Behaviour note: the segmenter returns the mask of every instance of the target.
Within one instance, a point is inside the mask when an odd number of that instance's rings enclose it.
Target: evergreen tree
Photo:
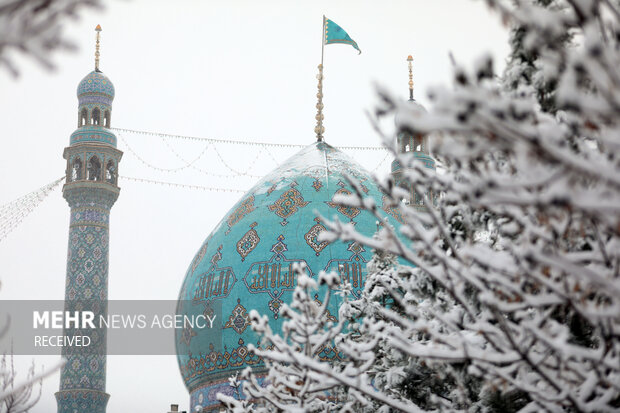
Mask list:
[[[504,84],[498,84],[490,57],[479,59],[471,70],[456,66],[453,89],[442,88],[431,91],[432,108],[426,113],[408,116],[408,108],[382,90],[377,116],[398,114],[400,132],[435,135],[434,155],[442,161],[446,173],[438,175],[403,156],[398,160],[408,169],[407,180],[420,192],[442,193],[437,206],[421,214],[399,202],[399,193],[389,181],[382,185],[405,220],[402,230],[409,242],[401,242],[395,233],[370,242],[337,221],[327,223],[335,239],[353,240],[393,253],[415,265],[402,282],[402,289],[388,291],[395,302],[404,302],[402,313],[379,310],[390,323],[367,323],[366,339],[382,340],[414,361],[404,381],[404,393],[392,398],[408,398],[416,407],[500,411],[523,410],[615,411],[620,405],[620,311],[620,226],[620,163],[618,159],[620,34],[620,9],[617,2],[592,0],[539,2],[491,0],[487,2],[517,28],[511,40],[530,55],[520,55],[516,49]],[[339,199],[344,205],[367,209],[380,218],[379,208],[364,202],[361,190],[355,196]],[[431,280],[432,290],[425,300],[420,294],[426,276]],[[444,308],[431,297],[440,292],[449,297]],[[392,148],[390,134],[385,136],[386,147]],[[406,301],[417,296],[421,305]],[[580,40],[571,45],[570,35]]]
[[[261,338],[261,348],[252,347],[248,348],[263,359],[268,372],[264,379],[259,379],[248,367],[239,377],[244,380],[243,394],[239,393],[241,383],[237,378],[231,379],[231,384],[237,391],[237,397],[219,395],[218,397],[231,412],[321,412],[338,410],[339,404],[334,400],[338,393],[339,383],[315,372],[316,369],[327,371],[330,367],[328,362],[323,360],[326,356],[334,358],[338,356],[334,349],[334,340],[342,331],[343,323],[334,323],[327,309],[333,293],[327,287],[323,303],[319,303],[313,296],[318,287],[317,282],[308,276],[304,265],[296,264],[294,268],[297,284],[291,305],[283,304],[279,314],[286,320],[283,324],[281,335],[274,333],[269,325],[268,316],[260,316],[254,309],[250,313],[252,328]],[[319,283],[328,287],[336,287],[337,275],[322,273],[319,277]]]
[[[363,237],[344,221],[324,221],[330,232],[321,234],[322,241],[357,241],[377,250],[362,299],[344,305],[339,314],[339,329],[297,330],[307,337],[329,338],[345,357],[340,363],[318,363],[305,348],[282,343],[276,352],[260,351],[263,357],[295,371],[292,377],[306,377],[310,388],[321,382],[327,392],[347,392],[342,402],[329,408],[388,411],[455,410],[486,411],[617,411],[620,405],[620,88],[620,6],[613,0],[557,0],[549,2],[518,0],[486,0],[514,27],[523,27],[520,43],[532,56],[519,57],[522,73],[510,90],[498,82],[489,56],[478,60],[470,70],[456,66],[453,87],[431,90],[429,111],[411,116],[408,106],[381,90],[377,117],[398,115],[398,133],[434,134],[434,155],[443,162],[445,173],[437,174],[408,157],[395,153],[406,172],[405,179],[420,193],[442,194],[436,205],[421,212],[401,202],[402,191],[389,179],[379,184],[404,221],[399,234],[386,225],[377,239]],[[368,210],[380,221],[383,212],[354,184],[355,193],[333,199],[342,205]],[[297,381],[292,382],[295,399],[277,407],[285,411],[308,411]],[[287,393],[258,386],[252,397],[278,401]],[[266,330],[269,343],[281,343],[276,333]],[[391,134],[384,134],[385,147],[394,151]],[[396,268],[393,256],[414,266]],[[267,324],[254,314],[254,323],[260,329]],[[579,40],[569,44],[567,34]],[[292,327],[282,332],[288,338]],[[317,400],[315,391],[307,400]]]
[[[541,106],[541,110],[545,112],[556,113],[555,92],[557,88],[557,71],[548,70],[547,63],[558,56],[551,56],[548,49],[542,50],[534,45],[530,36],[537,36],[539,31],[532,29],[533,22],[521,22],[511,28],[509,37],[510,51],[506,68],[504,72],[503,81],[507,90],[525,94],[533,94]],[[532,0],[533,3],[541,8],[549,10],[559,10],[565,6],[564,2],[556,0]],[[560,43],[564,43],[565,47],[569,47],[572,37],[568,31],[559,31],[548,34],[555,36]]]

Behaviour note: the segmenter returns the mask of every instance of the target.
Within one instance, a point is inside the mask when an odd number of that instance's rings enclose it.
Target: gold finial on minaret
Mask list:
[[[414,100],[413,97],[413,87],[414,85],[413,80],[412,67],[412,63],[413,59],[411,55],[409,55],[407,59],[408,63],[409,75],[409,83],[408,81],[409,87],[409,100]]]
[[[317,112],[315,119],[318,120],[314,130],[316,134],[316,138],[318,142],[322,142],[325,129],[323,125],[323,121],[324,117],[322,112],[323,108],[323,104],[322,100],[323,96],[322,86],[323,74],[323,64],[318,65],[319,73],[317,76],[318,82],[317,105],[316,104]]]
[[[95,62],[95,71],[99,71],[100,48],[100,38],[101,26],[98,24],[95,29],[96,33],[96,41]]]

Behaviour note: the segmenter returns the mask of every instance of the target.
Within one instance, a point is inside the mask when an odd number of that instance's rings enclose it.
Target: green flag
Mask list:
[[[324,27],[324,44],[342,43],[352,45],[361,55],[361,51],[357,44],[340,26],[329,19],[325,18]]]

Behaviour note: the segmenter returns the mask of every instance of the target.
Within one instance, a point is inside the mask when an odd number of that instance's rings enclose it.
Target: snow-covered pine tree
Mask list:
[[[364,290],[359,300],[348,301],[341,312],[347,315],[349,323],[341,342],[350,343],[375,343],[373,362],[364,373],[368,376],[376,390],[402,402],[426,410],[433,410],[442,408],[479,410],[491,406],[489,398],[480,399],[481,380],[467,373],[468,363],[449,363],[413,357],[391,345],[391,340],[376,334],[375,324],[382,323],[389,325],[393,332],[400,329],[399,323],[393,323],[393,315],[407,317],[407,308],[416,307],[417,319],[423,319],[432,324],[435,314],[449,314],[454,308],[455,302],[445,290],[424,273],[398,263],[395,255],[377,248],[368,264]],[[419,342],[429,339],[423,330],[408,339]],[[453,234],[459,234],[460,225],[458,221],[450,223]],[[374,401],[374,409],[381,409],[384,404]],[[506,402],[504,412],[513,411]],[[380,230],[376,238],[385,238]],[[400,331],[401,336],[407,332]],[[385,309],[391,311],[387,315]]]
[[[367,369],[359,374],[365,374],[374,387],[396,399],[403,399],[401,386],[406,373],[408,358],[399,351],[389,347],[383,340],[372,340],[375,338],[369,335],[369,324],[387,321],[380,315],[378,310],[382,308],[389,308],[401,315],[401,303],[392,299],[389,291],[394,290],[398,291],[402,290],[401,279],[397,271],[398,263],[395,255],[381,250],[374,250],[372,259],[367,264],[367,276],[363,290],[359,299],[345,302],[341,308],[340,314],[347,322],[347,327],[337,342],[341,343],[345,340],[349,345],[366,346],[370,343],[375,343],[372,349],[372,362],[367,364]],[[349,363],[350,360],[343,360],[336,363],[343,364]],[[373,410],[381,407],[379,403],[374,403]],[[381,229],[376,236],[380,237]]]
[[[373,379],[373,384],[383,391],[391,392],[394,397],[407,398],[422,408],[429,409],[445,406],[508,412],[517,410],[527,402],[527,396],[522,392],[487,391],[480,395],[482,380],[466,373],[467,363],[458,364],[434,363],[405,356],[380,341],[377,351],[377,360],[368,373]],[[396,261],[394,255],[380,250],[375,250],[375,254],[368,266],[367,290],[360,300],[351,302],[351,307],[360,315],[364,312],[371,324],[377,315],[369,301],[383,305],[395,303],[382,285],[388,282],[395,291],[403,290],[396,285],[403,278],[415,278],[409,282],[416,287],[409,296],[415,306],[436,306],[433,310],[419,310],[428,316],[439,311],[443,313],[454,303],[441,287],[423,273],[402,268],[400,274],[396,275]],[[525,43],[529,29],[529,23],[515,25],[511,28],[509,42],[511,50],[501,82],[510,93],[534,96],[543,111],[556,113],[555,92],[557,80],[544,71],[544,64],[537,49],[528,47]],[[497,239],[496,222],[487,211],[472,211],[468,228],[492,243]],[[463,236],[463,218],[457,211],[447,223],[448,235],[453,241]],[[554,0],[534,0],[535,4],[545,8],[558,9],[565,5]],[[365,340],[365,330],[348,332],[350,338]],[[561,36],[566,46],[570,45],[571,36],[568,32]],[[576,336],[586,337],[591,331],[574,332]],[[420,335],[419,340],[424,340],[424,335]],[[583,326],[577,324],[575,329]]]
[[[399,114],[399,131],[435,135],[434,153],[444,164],[445,174],[435,174],[405,157],[399,160],[408,168],[407,179],[421,193],[442,193],[436,207],[421,213],[400,202],[402,194],[389,179],[381,185],[405,221],[400,232],[409,240],[403,243],[388,226],[382,239],[364,238],[349,225],[337,221],[324,223],[332,230],[326,239],[354,240],[404,259],[416,265],[394,285],[382,286],[396,305],[375,306],[374,323],[367,314],[361,321],[364,338],[335,339],[339,350],[347,355],[346,368],[314,363],[294,352],[283,362],[302,369],[315,380],[352,387],[357,401],[373,400],[384,410],[418,411],[423,408],[541,411],[617,411],[620,406],[620,133],[620,5],[612,0],[557,0],[551,8],[529,0],[486,0],[507,21],[524,28],[522,43],[537,53],[537,68],[557,83],[552,98],[553,109],[542,108],[536,93],[513,93],[498,84],[490,57],[479,58],[471,70],[456,66],[453,87],[434,89],[429,95],[432,105],[428,113],[408,116],[409,108],[383,91],[377,116]],[[382,343],[435,372],[442,363],[454,378],[463,372],[480,379],[480,403],[460,397],[466,393],[458,382],[443,398],[441,389],[417,400],[416,392],[432,383],[403,380],[408,386],[400,393],[378,381],[374,387],[369,384],[376,360],[374,350]],[[343,204],[370,210],[381,220],[380,211],[359,190],[352,196],[339,198]],[[420,299],[420,289],[430,286],[452,302],[444,308]],[[384,142],[393,151],[392,135],[385,135]],[[574,36],[575,45],[567,46],[566,33]],[[356,315],[340,313],[341,319]]]
[[[269,325],[267,316],[261,316],[254,309],[250,313],[252,328],[261,338],[261,348],[250,345],[249,349],[262,358],[268,371],[267,377],[259,379],[248,367],[239,377],[231,380],[231,385],[238,391],[234,397],[218,395],[218,397],[230,411],[237,413],[246,412],[314,412],[337,411],[343,405],[335,400],[341,393],[340,384],[323,374],[331,369],[329,362],[321,360],[321,354],[338,355],[333,350],[335,338],[342,332],[343,322],[336,322],[327,309],[338,279],[337,275],[321,273],[318,278],[318,282],[309,277],[303,264],[295,264],[294,269],[297,281],[292,303],[281,306],[280,315],[285,320],[281,332],[274,332]],[[314,296],[319,284],[327,286],[323,302],[318,302]],[[242,386],[244,391],[238,392]]]
[[[424,320],[429,323],[436,323],[436,315],[462,317],[459,308],[446,289],[422,271],[398,264],[394,254],[377,249],[367,267],[367,277],[361,299],[347,302],[345,313],[349,316],[350,323],[341,340],[347,342],[377,343],[374,349],[375,360],[365,372],[377,390],[405,403],[410,403],[424,410],[466,410],[470,411],[515,412],[527,404],[529,400],[526,393],[518,391],[503,391],[490,387],[484,387],[482,378],[468,373],[470,362],[447,362],[430,358],[413,357],[393,347],[390,339],[377,335],[374,326],[379,322],[388,323],[393,332],[400,329],[400,323],[392,323],[392,317],[387,317],[383,309],[387,308],[402,317],[407,317],[405,308],[415,307],[416,320]],[[475,216],[469,226],[477,228],[477,237],[483,236],[489,241],[497,237],[489,234],[493,220],[488,217]],[[462,235],[462,224],[460,219],[448,221],[449,236],[453,242]],[[410,341],[423,342],[430,339],[423,328],[410,337]],[[466,298],[472,309],[479,309],[480,305],[473,294],[468,294]],[[384,404],[374,401],[374,408],[381,409]],[[438,329],[443,330],[441,324],[437,324]]]
[[[523,30],[522,44],[537,55],[536,69],[544,73],[545,79],[555,79],[555,92],[541,97],[535,93],[509,93],[498,84],[490,57],[482,57],[471,70],[455,67],[454,88],[437,88],[429,94],[432,106],[428,113],[407,116],[409,108],[384,92],[377,116],[399,114],[399,131],[435,135],[434,155],[443,161],[446,173],[438,175],[402,156],[401,163],[409,168],[407,179],[421,192],[443,193],[436,207],[422,214],[399,202],[400,193],[389,180],[382,185],[406,221],[401,230],[410,242],[402,242],[393,233],[378,241],[360,236],[353,228],[337,221],[327,223],[334,239],[354,240],[395,254],[413,263],[416,276],[404,279],[402,290],[388,290],[395,302],[402,302],[403,312],[379,307],[378,311],[389,323],[368,323],[367,337],[381,340],[411,358],[430,364],[467,365],[467,373],[482,380],[480,395],[483,405],[499,411],[509,403],[524,410],[616,411],[620,406],[620,143],[620,8],[617,2],[597,0],[558,0],[548,7],[536,1],[487,0],[505,19]],[[445,311],[429,308],[430,319],[419,305],[409,305],[407,300],[415,294],[422,276],[426,276],[455,303]],[[344,204],[371,210],[380,219],[380,211],[359,192],[354,196],[340,198]],[[448,223],[459,216],[460,236],[452,237]],[[460,407],[458,398],[434,399],[452,409]],[[367,398],[382,396],[403,401],[384,391],[364,393]],[[576,38],[572,46],[567,43],[567,33]],[[392,138],[385,136],[386,146],[393,149]]]
[[[555,102],[555,93],[557,86],[557,78],[554,71],[547,71],[545,61],[550,56],[542,55],[537,47],[532,47],[531,40],[528,36],[530,32],[530,22],[514,24],[510,31],[509,43],[511,48],[503,78],[503,82],[508,89],[520,93],[533,94],[541,106],[541,110],[546,112],[555,113],[557,109]],[[534,0],[534,3],[542,8],[558,10],[566,6],[566,2],[555,0]],[[556,33],[557,41],[564,42],[566,48],[570,46],[573,35],[570,31]],[[544,53],[550,53],[547,49]]]

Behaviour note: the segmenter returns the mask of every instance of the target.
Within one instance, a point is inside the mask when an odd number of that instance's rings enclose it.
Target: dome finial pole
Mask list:
[[[409,55],[407,59],[408,63],[409,77],[409,83],[408,81],[409,87],[409,100],[414,100],[413,95],[413,86],[414,86],[412,70],[412,63],[413,59],[411,55]]]
[[[323,64],[318,65],[319,73],[317,76],[318,81],[317,104],[316,103],[317,113],[315,117],[317,123],[315,127],[316,138],[318,142],[323,142],[323,134],[325,130],[323,123],[324,116],[322,111],[323,109],[323,101],[322,103],[323,95],[323,86],[322,82],[323,78]]]
[[[100,50],[100,38],[101,26],[98,24],[95,29],[96,33],[96,40],[95,61],[95,71],[99,71]]]

